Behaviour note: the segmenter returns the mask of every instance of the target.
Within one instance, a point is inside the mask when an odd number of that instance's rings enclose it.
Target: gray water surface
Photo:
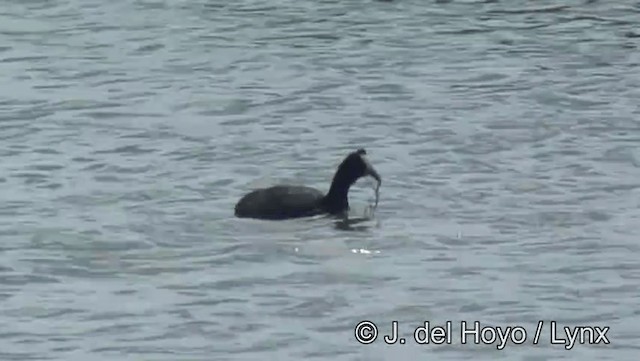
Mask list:
[[[636,360],[640,349],[640,247],[636,227],[640,219],[640,54],[639,1],[451,1],[285,0],[191,1],[3,0],[0,9],[0,354],[0,360],[420,360]],[[270,222],[234,218],[233,204],[250,189],[284,181],[327,189],[336,166],[347,153],[363,146],[383,179],[379,205],[373,218],[350,226],[325,218]],[[461,344],[460,321],[491,326],[523,326],[528,333],[525,344],[489,345]],[[607,326],[610,344],[565,346],[550,343],[550,321],[566,326]],[[452,320],[454,332],[451,345],[417,345],[411,333],[426,321],[440,325]],[[374,201],[370,180],[356,183],[350,195],[355,216]],[[355,340],[354,327],[364,319],[380,325],[380,335],[372,345],[362,345]],[[407,344],[386,345],[383,340],[395,319]],[[538,320],[545,321],[538,344],[532,344]]]

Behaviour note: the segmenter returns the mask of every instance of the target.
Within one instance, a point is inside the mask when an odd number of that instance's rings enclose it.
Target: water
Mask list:
[[[4,0],[0,12],[0,334],[0,360],[417,360],[636,360],[640,338],[640,248],[635,227],[639,220],[640,61],[637,1],[327,1],[38,1]],[[325,188],[342,156],[362,146],[384,179],[374,219],[351,225],[321,218],[276,223],[233,218],[233,205],[241,195],[258,186],[287,181]],[[460,344],[460,321],[496,326],[523,326],[527,332],[527,342],[498,350],[496,345]],[[562,326],[608,326],[609,345],[575,345],[570,351],[550,342],[550,320]],[[449,319],[453,325],[452,345],[415,345],[411,332],[426,321],[442,326]],[[350,194],[355,214],[366,210],[375,197],[369,181],[360,181]],[[354,328],[362,319],[378,323],[381,334],[372,345],[362,345],[355,340]],[[382,339],[395,319],[407,344],[385,345]],[[538,345],[532,344],[538,320],[544,321]]]

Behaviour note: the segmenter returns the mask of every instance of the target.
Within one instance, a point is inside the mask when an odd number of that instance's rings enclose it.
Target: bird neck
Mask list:
[[[345,169],[339,168],[334,177],[329,191],[325,197],[325,205],[328,209],[330,213],[338,213],[349,209],[348,196],[349,189],[352,184],[355,183],[355,179],[350,179],[348,173]]]

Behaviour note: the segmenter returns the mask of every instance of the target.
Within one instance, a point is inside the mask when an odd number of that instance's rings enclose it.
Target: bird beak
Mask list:
[[[371,165],[367,159],[363,157],[362,159],[363,159],[366,165],[365,175],[368,175],[376,179],[378,183],[378,187],[380,185],[382,181],[380,176],[373,166]]]

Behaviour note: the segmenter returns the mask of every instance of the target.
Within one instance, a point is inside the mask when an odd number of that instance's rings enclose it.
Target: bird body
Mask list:
[[[323,213],[321,205],[324,194],[320,191],[314,188],[302,186],[298,186],[277,185],[267,188],[257,189],[245,195],[236,205],[235,210],[235,214],[240,217],[244,217],[270,219],[283,219],[317,215]]]

